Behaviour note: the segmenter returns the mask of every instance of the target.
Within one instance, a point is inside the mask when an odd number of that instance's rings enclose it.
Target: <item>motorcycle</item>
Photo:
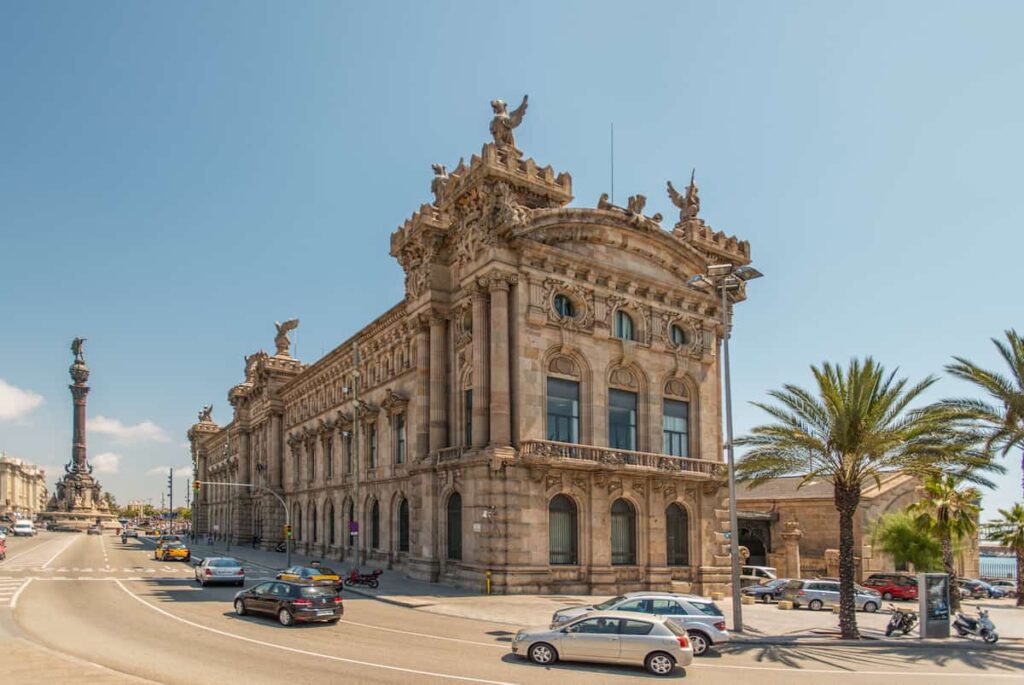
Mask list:
[[[916,613],[910,610],[905,611],[890,604],[889,608],[892,614],[889,622],[886,628],[885,635],[888,637],[898,631],[906,635],[917,625],[918,617]]]
[[[377,569],[367,574],[360,573],[358,569],[353,569],[351,573],[345,578],[344,583],[346,586],[361,585],[365,585],[371,588],[377,588],[379,584],[378,578],[382,574],[382,570]]]
[[[986,643],[993,644],[998,641],[999,638],[994,625],[988,615],[988,611],[978,608],[978,619],[967,616],[962,613],[957,613],[957,616],[953,623],[953,627],[960,637],[967,637],[970,635],[981,637]]]

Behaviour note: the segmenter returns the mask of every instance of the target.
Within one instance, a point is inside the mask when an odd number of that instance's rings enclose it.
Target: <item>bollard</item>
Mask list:
[[[838,614],[840,611],[840,605],[838,604],[830,604],[829,606],[834,614]]]
[[[724,593],[722,592],[712,592],[711,594],[710,592],[711,599],[715,601],[720,601],[724,600]]]
[[[486,587],[486,594],[489,595],[491,594],[491,577],[492,573],[490,569],[485,571]]]
[[[755,604],[755,598],[751,596],[747,595],[741,595],[741,603],[745,605],[751,605]]]
[[[792,602],[788,600],[779,600],[777,604],[778,609],[783,610],[792,610],[793,606]]]

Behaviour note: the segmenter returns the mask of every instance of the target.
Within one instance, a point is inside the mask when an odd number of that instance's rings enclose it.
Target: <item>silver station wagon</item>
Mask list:
[[[829,580],[791,580],[786,586],[782,593],[782,599],[791,601],[794,608],[806,607],[812,610],[820,610],[834,604],[839,604],[840,598],[840,582]],[[855,604],[857,609],[869,612],[876,612],[881,607],[881,594],[855,584]]]
[[[671,617],[638,614],[630,612],[596,612],[555,627],[539,627],[520,630],[513,639],[511,648],[514,655],[527,658],[540,665],[548,665],[560,660],[642,665],[652,674],[663,676],[670,675],[677,665],[685,667],[692,663],[693,652],[686,629]]]

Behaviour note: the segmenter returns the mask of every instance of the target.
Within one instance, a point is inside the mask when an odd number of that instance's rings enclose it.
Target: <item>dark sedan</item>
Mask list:
[[[756,585],[750,585],[742,588],[740,592],[744,595],[753,597],[757,600],[767,603],[779,600],[789,579],[775,579],[760,583]]]
[[[337,623],[343,614],[343,600],[332,585],[317,585],[276,580],[259,584],[249,589],[238,592],[235,597],[234,606],[236,613],[241,616],[251,613],[259,613],[275,616],[282,626],[290,626],[297,622],[322,622]]]

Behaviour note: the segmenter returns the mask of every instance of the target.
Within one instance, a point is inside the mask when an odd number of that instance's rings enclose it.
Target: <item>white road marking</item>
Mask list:
[[[446,637],[383,627],[367,624],[353,622],[343,619],[342,622],[349,625],[377,630],[381,631],[408,635],[433,639],[488,647],[501,649],[506,651],[510,651],[510,646],[491,643],[486,643],[462,639]]]
[[[23,590],[33,581],[29,578],[19,587],[12,597],[10,601],[10,607],[12,610],[16,608],[18,599]]]
[[[177,616],[146,601],[133,593],[118,579],[114,579],[115,583],[132,598],[149,608],[172,619],[193,627],[226,637],[266,647],[303,655],[322,658],[334,661],[387,670],[459,681],[482,683],[490,685],[512,685],[511,683],[412,669],[352,659],[295,648],[242,636],[206,626]]]
[[[725,669],[759,671],[783,671],[794,674],[825,674],[831,676],[845,675],[850,676],[862,676],[866,675],[887,676],[951,677],[963,679],[989,678],[1000,679],[1012,678],[1019,681],[1022,676],[1010,674],[982,674],[971,672],[931,672],[905,671],[860,671],[817,669],[806,669],[798,667],[782,668],[775,668],[752,666],[710,664],[694,662],[694,666],[701,669]]]
[[[47,568],[51,562],[52,562],[65,551],[81,537],[75,536],[70,539],[61,549],[42,565],[43,569]]]

